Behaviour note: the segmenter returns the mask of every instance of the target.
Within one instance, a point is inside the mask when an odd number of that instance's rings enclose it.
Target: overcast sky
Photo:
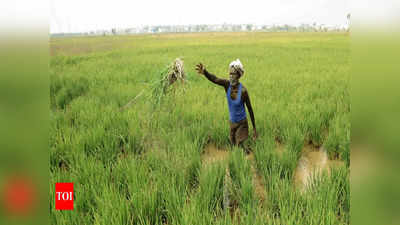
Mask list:
[[[69,32],[83,32],[101,29],[122,28],[126,28],[137,27],[145,25],[176,25],[199,24],[221,24],[225,23],[238,24],[243,24],[248,23],[269,25],[276,24],[286,24],[297,25],[303,23],[311,23],[315,22],[319,24],[344,26],[346,23],[346,15],[350,12],[349,7],[348,0],[243,0],[239,1],[235,0],[201,0],[197,1],[189,0],[106,0],[50,0],[50,33]]]

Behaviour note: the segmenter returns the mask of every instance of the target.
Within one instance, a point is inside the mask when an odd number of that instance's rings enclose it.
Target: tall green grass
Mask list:
[[[50,217],[52,224],[349,224],[349,191],[348,168],[350,160],[349,37],[345,33],[202,33],[194,34],[138,35],[140,36],[51,39],[52,51],[50,70],[51,127],[50,136]],[[195,73],[194,65],[202,61],[213,74],[227,78],[229,63],[238,57],[244,64],[246,72],[241,81],[248,89],[254,110],[259,137],[256,142],[251,142],[255,157],[254,166],[265,179],[266,207],[262,207],[255,195],[249,163],[240,149],[230,149],[228,112],[224,90]],[[325,148],[331,159],[346,160],[346,167],[321,178],[308,193],[301,193],[294,188],[292,177],[305,142]],[[160,95],[159,89],[152,89],[166,66],[177,57],[183,57],[188,81],[182,86],[178,85],[165,95]],[[55,211],[54,206],[54,186],[55,182],[75,182],[75,211]],[[211,141],[217,146],[231,150],[229,162],[206,166],[201,163],[201,155],[206,144]],[[237,204],[237,216],[223,209],[223,182],[227,167],[232,178],[233,192],[232,198]],[[144,93],[127,109],[121,112],[119,109],[140,93]],[[278,140],[285,149],[281,155],[275,152]]]

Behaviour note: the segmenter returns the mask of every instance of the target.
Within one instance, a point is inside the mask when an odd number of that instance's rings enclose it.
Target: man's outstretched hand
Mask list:
[[[200,74],[204,75],[206,70],[205,66],[201,63],[200,63],[196,65],[196,71]]]

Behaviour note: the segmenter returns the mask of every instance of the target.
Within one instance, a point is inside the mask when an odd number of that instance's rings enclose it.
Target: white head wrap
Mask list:
[[[235,59],[237,60],[231,62],[229,65],[229,69],[232,70],[233,70],[240,73],[240,75],[243,75],[244,71],[243,66],[239,59]]]

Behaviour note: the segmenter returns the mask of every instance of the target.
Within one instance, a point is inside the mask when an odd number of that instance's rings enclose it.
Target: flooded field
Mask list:
[[[74,211],[70,213],[54,210],[54,187],[50,186],[50,219],[52,224],[199,224],[294,224],[350,224],[350,192],[349,183],[350,149],[349,38],[348,33],[268,33],[260,32],[222,33],[143,35],[109,37],[55,38],[51,40],[50,85],[50,184],[67,181],[74,183],[75,199]],[[201,61],[210,72],[221,78],[228,78],[228,64],[239,57],[246,71],[240,81],[248,90],[255,117],[258,139],[247,141],[251,151],[248,155],[240,148],[232,146],[229,141],[229,116],[224,89],[211,83],[195,72],[195,65]],[[186,80],[173,88],[162,86],[161,77],[167,66],[179,56],[183,59]],[[249,122],[249,135],[254,129]]]

